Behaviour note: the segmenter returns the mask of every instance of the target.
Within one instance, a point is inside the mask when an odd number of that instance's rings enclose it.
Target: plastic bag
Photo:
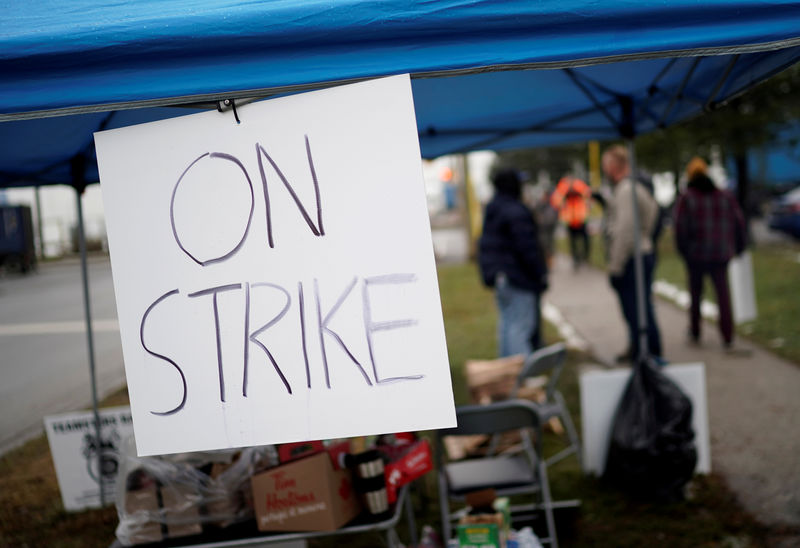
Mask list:
[[[665,501],[682,499],[682,487],[691,479],[697,460],[697,456],[692,425],[692,403],[679,387],[661,372],[652,360],[648,359],[636,365],[620,402],[613,422],[610,445],[604,474],[604,478],[631,494],[640,498]]]
[[[512,531],[509,539],[506,545],[509,548],[543,548],[539,539],[532,529],[531,527],[525,527],[518,531]]]
[[[151,457],[137,457],[132,436],[123,445],[120,469],[117,477],[116,504],[120,522],[116,530],[116,536],[123,545],[133,545],[203,533],[208,528],[221,528],[254,518],[250,480],[252,475],[277,464],[277,453],[273,446],[254,447],[217,452],[191,453]]]

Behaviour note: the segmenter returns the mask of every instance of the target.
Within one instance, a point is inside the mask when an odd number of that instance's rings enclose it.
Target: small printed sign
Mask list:
[[[45,417],[44,423],[65,510],[73,511],[100,507],[100,483],[102,478],[104,496],[106,504],[114,502],[116,478],[120,463],[122,441],[133,434],[133,427],[130,407],[100,409],[101,439],[97,440],[94,414],[90,412],[71,413]]]

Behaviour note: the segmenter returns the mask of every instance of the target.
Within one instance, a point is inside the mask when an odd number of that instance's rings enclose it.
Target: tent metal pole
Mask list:
[[[639,209],[638,194],[638,183],[636,175],[636,160],[634,142],[633,138],[627,138],[627,145],[629,158],[630,176],[632,184],[632,204],[633,218],[634,266],[638,331],[637,335],[639,339],[639,355],[635,357],[640,360],[649,355],[647,331],[647,322],[645,302],[645,292],[650,290],[645,287],[644,262],[641,240],[641,213]]]
[[[38,259],[40,260],[44,260],[45,250],[45,245],[43,237],[43,224],[41,212],[41,206],[40,185],[36,185],[34,191],[36,219],[38,242],[39,240]]]
[[[659,120],[655,116],[650,114],[649,105],[650,102],[653,97],[660,92],[665,93],[657,86],[662,77],[673,67],[677,60],[677,58],[673,58],[661,70],[648,87],[648,94],[644,101],[640,107],[640,112],[647,114],[658,126]]]
[[[468,243],[468,254],[470,258],[475,257],[476,251],[476,243],[481,231],[480,227],[476,223],[476,205],[474,193],[471,184],[471,180],[469,168],[469,160],[468,153],[462,153],[460,156],[461,170],[463,181],[463,193],[464,203],[463,205],[465,213]]]
[[[442,151],[440,155],[466,153],[473,150],[488,148],[500,141],[520,134],[536,132],[547,133],[578,131],[588,130],[594,133],[601,132],[603,128],[553,128],[552,125],[569,121],[594,112],[597,109],[593,106],[578,111],[546,120],[538,124],[524,128],[503,131],[498,135],[483,139],[477,142],[470,143],[464,147],[450,150]],[[461,131],[445,130],[430,127],[419,131],[419,137],[434,137],[438,135],[461,135]],[[609,138],[619,136],[615,127],[607,129]],[[487,130],[474,130],[472,133],[481,133]],[[493,134],[497,132],[490,129]]]
[[[720,77],[717,83],[708,97],[704,105],[704,110],[711,110],[714,101],[722,87],[727,80],[740,57],[738,54],[733,56],[727,65],[723,73]]]
[[[103,481],[103,458],[100,417],[98,407],[98,401],[94,347],[88,277],[87,256],[82,201],[82,194],[81,189],[76,188],[76,205],[78,220],[78,235],[82,277],[86,331],[87,337],[91,384],[93,414],[94,414],[97,455],[97,479],[99,487],[100,506],[105,507],[105,497]]]
[[[696,57],[685,75],[679,87],[672,96],[669,103],[663,112],[658,124],[659,126],[663,126],[665,123],[667,118],[678,101],[682,99],[682,95],[692,76],[703,57]]]
[[[591,92],[588,88],[571,69],[564,69],[564,72],[583,93],[594,105],[610,122],[613,128],[617,122],[613,115],[608,110]]]

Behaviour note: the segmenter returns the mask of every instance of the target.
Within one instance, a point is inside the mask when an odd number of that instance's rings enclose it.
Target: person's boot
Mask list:
[[[731,341],[723,344],[723,350],[726,355],[733,357],[748,357],[752,355],[752,349],[742,347],[738,345]]]
[[[620,354],[615,357],[615,362],[619,364],[628,363],[632,363],[633,359],[632,353],[630,349],[627,350]]]

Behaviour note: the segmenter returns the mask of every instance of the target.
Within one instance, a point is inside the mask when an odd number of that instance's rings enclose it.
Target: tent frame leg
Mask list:
[[[639,362],[649,355],[647,319],[645,301],[645,292],[651,290],[645,286],[644,263],[641,241],[641,214],[637,197],[638,183],[636,176],[636,159],[634,141],[633,137],[626,139],[629,158],[630,176],[632,183],[632,200],[634,243],[634,268],[636,292],[636,298],[639,347],[639,354],[635,357]]]
[[[92,401],[92,408],[94,416],[97,453],[97,478],[99,489],[100,504],[101,508],[105,506],[105,499],[103,471],[103,458],[100,415],[99,414],[95,358],[88,276],[87,254],[82,202],[82,192],[76,188],[76,206],[78,221],[78,238],[82,278],[86,333],[87,333],[88,354],[90,370]]]

